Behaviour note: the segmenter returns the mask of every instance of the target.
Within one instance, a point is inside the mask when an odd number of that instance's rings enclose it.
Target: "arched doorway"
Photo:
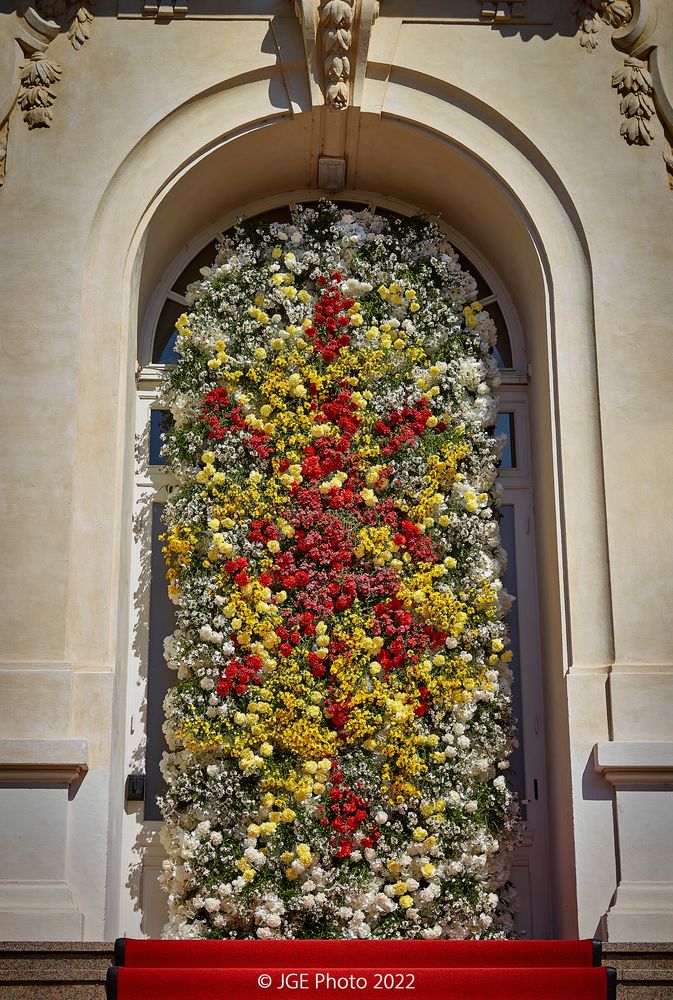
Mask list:
[[[600,665],[610,661],[611,638],[604,507],[601,498],[601,458],[590,266],[573,201],[541,153],[517,129],[465,95],[438,88],[431,97],[398,82],[388,88],[395,114],[363,115],[355,166],[358,195],[367,201],[381,199],[393,210],[413,206],[446,220],[497,269],[517,312],[532,373],[527,391],[532,480],[536,504],[534,558],[537,569],[544,687],[547,759],[553,762],[553,781],[547,783],[553,935],[591,934],[614,883],[612,813],[583,796],[584,742],[581,713],[589,693],[606,718]],[[122,904],[129,881],[122,829],[126,775],[126,730],[139,721],[127,716],[128,638],[134,613],[132,604],[131,530],[138,332],[154,292],[181,250],[216,219],[233,221],[243,206],[254,204],[257,213],[275,207],[283,197],[299,201],[317,197],[309,136],[318,112],[269,115],[265,94],[245,80],[188,102],[155,127],[125,158],[102,195],[90,232],[84,263],[80,395],[71,550],[72,596],[69,629],[71,641],[86,633],[86,612],[91,594],[109,593],[112,613],[105,641],[116,664],[107,871],[107,937],[132,924],[120,915],[133,913],[133,901]],[[105,560],[93,566],[89,556],[90,526],[112,505],[116,525]],[[101,427],[97,408],[102,393],[109,402],[110,421]],[[573,829],[591,823],[592,839],[577,840]],[[581,750],[570,751],[570,731]],[[259,191],[276,191],[260,201]],[[95,443],[96,462],[89,461]]]
[[[158,884],[163,851],[158,838],[162,818],[156,800],[163,788],[159,764],[165,746],[161,730],[163,697],[174,679],[163,660],[163,639],[174,630],[173,608],[166,596],[160,539],[162,507],[171,485],[161,454],[161,429],[169,415],[160,408],[159,387],[164,369],[174,362],[175,322],[186,306],[185,292],[189,283],[200,278],[200,268],[211,264],[224,231],[232,224],[234,218],[226,217],[193,238],[168,266],[149,302],[141,324],[138,345],[133,600],[136,618],[129,653],[129,726],[126,752],[127,768],[142,775],[142,801],[133,797],[141,792],[131,781],[127,785],[128,800],[124,824],[124,849],[128,873],[128,905],[123,903],[125,933],[158,936],[164,920],[165,898]],[[461,256],[461,265],[477,279],[477,295],[496,323],[499,338],[494,352],[501,372],[500,411],[495,433],[506,438],[499,477],[503,495],[501,534],[510,561],[505,580],[508,591],[519,598],[509,614],[514,655],[514,705],[520,744],[512,759],[511,782],[522,802],[522,843],[514,859],[513,880],[519,894],[518,932],[530,938],[549,937],[551,927],[543,709],[528,416],[528,367],[519,317],[505,286],[488,261],[460,234],[441,224]],[[384,198],[358,197],[357,192],[349,192],[349,207],[391,212],[390,203]],[[262,214],[266,220],[290,221],[295,201],[284,200]],[[248,218],[255,215],[255,205],[240,210]],[[406,214],[415,209],[405,205]]]

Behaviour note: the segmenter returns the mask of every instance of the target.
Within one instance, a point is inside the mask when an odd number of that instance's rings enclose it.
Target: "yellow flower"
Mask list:
[[[404,909],[408,909],[413,906],[413,898],[409,895],[403,895],[399,901],[400,906]]]
[[[311,864],[313,858],[309,846],[304,843],[300,843],[297,847],[296,851],[299,861],[306,867]]]

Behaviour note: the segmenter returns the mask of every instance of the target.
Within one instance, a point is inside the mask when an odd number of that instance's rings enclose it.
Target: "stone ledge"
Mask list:
[[[607,782],[613,785],[624,786],[640,785],[653,786],[667,785],[673,783],[673,741],[644,742],[632,741],[608,741],[597,743],[594,748],[594,769],[603,775]]]
[[[50,785],[74,785],[79,783],[88,769],[88,744],[86,740],[4,740],[0,741],[0,782],[5,786],[21,786],[35,782]]]

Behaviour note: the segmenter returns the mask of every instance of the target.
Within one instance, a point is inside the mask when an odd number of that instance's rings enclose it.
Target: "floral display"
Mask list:
[[[178,363],[167,375],[163,395],[174,419],[164,447],[179,484],[166,507],[164,545],[170,594],[177,606],[177,629],[166,642],[166,657],[178,680],[167,696],[163,842],[168,854],[161,879],[170,901],[166,936],[227,938],[432,938],[505,937],[512,929],[508,855],[516,836],[517,808],[505,779],[512,744],[506,616],[510,601],[499,579],[505,565],[497,523],[495,400],[494,324],[476,299],[476,285],[439,229],[423,219],[386,217],[323,204],[297,209],[292,223],[241,223],[188,294],[189,311],[178,320]]]

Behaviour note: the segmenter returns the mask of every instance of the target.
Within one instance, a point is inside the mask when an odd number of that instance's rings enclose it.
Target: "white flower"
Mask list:
[[[215,644],[219,644],[223,642],[224,634],[214,631],[210,625],[203,625],[199,630],[199,636],[202,641]]]

